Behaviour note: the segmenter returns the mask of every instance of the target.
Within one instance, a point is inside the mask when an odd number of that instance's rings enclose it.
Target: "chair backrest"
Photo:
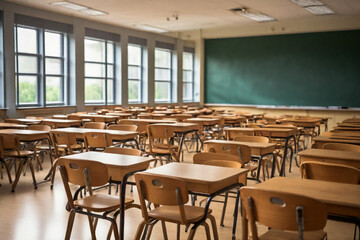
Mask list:
[[[235,137],[240,136],[254,136],[255,132],[254,134],[254,131],[229,131],[228,134],[228,140],[233,140]]]
[[[334,150],[347,151],[360,152],[360,146],[358,145],[351,144],[339,143],[326,143],[323,145],[323,149],[329,149]]]
[[[56,164],[60,169],[61,174],[66,194],[71,208],[73,209],[74,207],[73,199],[69,184],[69,183],[81,186],[87,186],[90,192],[92,187],[96,187],[104,185],[108,182],[109,179],[107,167],[102,163],[95,161],[81,160],[60,158],[56,160]]]
[[[30,125],[28,128],[28,130],[35,130],[46,131],[50,131],[51,129],[52,128],[48,125],[44,125],[40,124],[38,125]]]
[[[79,115],[69,114],[67,117],[67,119],[72,120],[82,120],[82,119]]]
[[[181,217],[183,224],[186,224],[186,218],[184,208],[184,204],[188,203],[188,189],[185,181],[177,178],[160,176],[142,172],[135,174],[135,178],[138,190],[141,207],[144,219],[148,221],[147,206],[144,200],[147,200],[152,203],[156,206],[162,205],[171,206],[179,206],[179,213]]]
[[[327,214],[325,206],[321,201],[304,196],[281,192],[258,189],[251,187],[243,187],[240,191],[241,201],[246,213],[247,218],[249,219],[252,231],[252,235],[254,240],[258,239],[256,224],[254,223],[259,222],[270,228],[293,231],[299,231],[299,235],[302,236],[302,231],[311,231],[320,230],[325,227],[327,219]],[[300,236],[299,239],[303,239]]]
[[[206,143],[204,144],[205,148],[205,151],[209,152],[226,154],[233,155],[239,157],[240,161],[240,162],[243,166],[251,160],[251,148],[248,146],[242,144],[238,144],[226,143],[227,144],[219,143]]]
[[[111,125],[107,128],[110,130],[114,130],[129,131],[136,131],[138,127],[135,125],[129,125],[126,124],[122,125]]]
[[[222,167],[236,168],[240,168],[242,167],[241,163],[235,161],[213,160],[209,160],[202,163],[205,165],[217,166]]]
[[[3,151],[10,150],[14,150],[19,151],[20,149],[20,141],[18,136],[14,134],[6,133],[0,133],[0,137],[2,138],[2,142],[0,147],[2,150]]]
[[[356,168],[349,166],[339,164],[335,164],[320,162],[312,162],[308,161],[310,162],[305,162],[301,164],[301,172],[302,178],[326,181],[354,184],[360,184],[360,170]]]
[[[104,152],[108,153],[112,153],[128,155],[138,156],[142,156],[142,151],[137,149],[126,148],[114,147],[107,147]]]
[[[76,137],[76,136],[77,135],[66,132],[51,132],[51,134],[50,134],[53,144],[55,152],[56,157],[60,157],[59,156],[58,148],[60,144],[61,146],[62,147],[66,147],[68,154],[73,154],[72,147],[73,146],[77,144]]]
[[[87,132],[85,133],[84,134],[84,140],[86,151],[89,151],[91,147],[92,148],[101,148],[105,149],[110,146],[112,145],[112,140],[111,135],[106,133],[92,132]]]
[[[234,137],[233,140],[234,141],[251,142],[265,143],[269,143],[269,139],[268,137],[260,136],[236,136],[238,137]]]
[[[236,156],[227,154],[208,152],[201,152],[203,153],[198,153],[194,154],[193,159],[193,163],[196,164],[203,164],[208,161],[213,160],[229,161],[233,161],[240,162],[239,156]]]
[[[147,128],[147,132],[149,144],[149,149],[150,153],[152,153],[152,149],[155,144],[157,143],[166,144],[169,146],[170,142],[170,137],[171,137],[168,132],[168,130],[165,126],[161,125],[148,125]]]
[[[104,122],[87,122],[86,124],[85,122],[84,128],[97,129],[105,129],[106,125]]]

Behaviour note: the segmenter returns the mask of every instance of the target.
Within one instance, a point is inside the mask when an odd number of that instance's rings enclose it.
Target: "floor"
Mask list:
[[[0,180],[0,211],[1,215],[0,222],[0,240],[51,240],[64,239],[67,221],[68,213],[65,209],[66,201],[66,197],[59,174],[57,173],[54,187],[51,191],[49,183],[40,184],[36,191],[32,185],[32,181],[30,171],[26,171],[26,176],[22,176],[16,189],[15,193],[10,192],[11,188],[4,171],[4,178]],[[349,239],[353,239],[354,225],[332,221],[328,220],[325,230],[328,234],[328,240]],[[140,209],[131,209],[126,211],[125,230],[125,240],[133,239],[138,225],[142,219]],[[87,218],[77,214],[72,234],[72,239],[82,240],[85,239],[91,239]],[[225,223],[225,227],[218,226],[219,235],[220,239],[231,239],[232,214],[233,212],[234,200],[230,200],[226,214]],[[98,239],[106,239],[109,223],[100,220],[96,234]],[[222,204],[212,202],[211,207],[218,223],[219,224],[221,214]],[[36,178],[40,180],[44,178],[49,168],[49,161],[45,159],[43,170],[36,173]],[[156,224],[151,239],[163,239],[160,224]],[[175,239],[176,233],[176,225],[167,223],[167,227],[169,239]],[[202,227],[199,227],[194,239],[205,239],[205,232]],[[293,173],[287,173],[287,177],[300,177],[299,170],[296,166]],[[128,187],[127,196],[134,198],[136,202],[138,197],[136,189],[131,194]],[[237,225],[237,235],[236,239],[240,239],[241,231],[241,219]],[[192,162],[192,154],[185,154],[185,162]],[[186,239],[187,235],[182,228],[181,235],[181,239]],[[259,226],[259,232],[267,231],[264,226]],[[249,185],[254,184],[249,180]]]

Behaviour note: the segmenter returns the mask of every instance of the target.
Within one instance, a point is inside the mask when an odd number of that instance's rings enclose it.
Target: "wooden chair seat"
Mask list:
[[[33,151],[25,150],[20,150],[19,152],[17,151],[7,151],[6,154],[7,157],[26,157],[34,155],[34,152]]]
[[[181,221],[181,217],[179,214],[179,207],[177,206],[162,206],[157,208],[156,208],[148,213],[150,218],[151,217],[157,219],[175,223],[180,223]],[[200,207],[192,206],[188,205],[184,205],[185,214],[187,222],[192,223],[194,223],[200,220],[204,215],[204,208]],[[211,214],[212,210],[210,208],[207,214]]]
[[[298,232],[283,231],[275,229],[272,229],[267,232],[259,237],[260,240],[298,240],[299,236]],[[309,232],[304,232],[304,240],[318,240],[327,239],[327,236],[326,232],[320,231],[313,231]]]
[[[99,194],[98,195],[94,195],[90,196],[80,199],[74,201],[75,206],[87,209],[91,211],[98,212],[102,212],[120,208],[120,201],[119,197],[111,195]],[[125,202],[125,206],[132,204],[135,200],[126,197]]]
[[[155,148],[166,149],[170,148],[174,150],[176,150],[180,147],[176,145],[159,144],[155,144],[154,146]]]

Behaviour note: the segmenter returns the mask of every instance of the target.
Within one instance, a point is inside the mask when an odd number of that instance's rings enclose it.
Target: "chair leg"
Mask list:
[[[117,239],[119,239],[119,233],[118,228],[116,223],[116,219],[113,219],[109,221],[111,221],[111,222],[114,234],[114,238]]]
[[[187,239],[188,240],[193,240],[195,233],[196,229],[192,228],[191,229],[189,235]]]
[[[65,238],[65,240],[70,240],[70,238],[72,230],[75,217],[76,212],[73,210],[71,210],[70,213],[69,217],[68,222]]]
[[[136,240],[140,240],[142,233],[146,224],[146,222],[144,219],[139,225],[137,229],[136,234],[134,239]]]
[[[177,240],[180,240],[180,224],[177,224]]]
[[[15,192],[15,189],[19,180],[21,173],[26,161],[24,158],[19,164],[18,168],[16,172],[16,176],[14,181],[12,185],[12,190],[10,191]]]
[[[225,197],[223,207],[222,214],[220,222],[220,226],[223,227],[224,227],[224,219],[227,205],[228,197],[228,192],[225,192]]]
[[[154,221],[148,224],[149,227],[148,232],[146,239],[146,240],[150,240],[150,239],[154,225],[159,221],[157,220]]]
[[[12,182],[12,177],[11,179],[10,169],[7,163],[4,161],[3,163],[5,167],[5,169],[7,173],[10,185]]]
[[[95,240],[96,238],[95,230],[94,225],[93,217],[88,215],[88,220],[91,234],[92,238],[92,240]],[[89,210],[88,213],[91,213]]]
[[[204,222],[200,225],[203,225],[205,229],[206,235],[207,240],[211,240],[209,227],[207,223],[205,222]]]
[[[168,240],[167,232],[166,227],[165,221],[161,221],[162,228],[164,239],[164,240]]]
[[[210,219],[212,227],[214,238],[214,240],[219,240],[218,232],[217,229],[216,220],[214,216],[210,214],[208,214],[208,218]]]
[[[37,189],[37,184],[35,176],[34,167],[31,161],[31,160],[30,158],[28,164],[29,162],[29,164],[32,176],[34,188]]]

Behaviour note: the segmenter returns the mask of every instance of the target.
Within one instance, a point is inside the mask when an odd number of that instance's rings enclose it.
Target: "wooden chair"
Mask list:
[[[193,163],[196,164],[203,164],[207,161],[211,160],[215,160],[232,161],[239,162],[239,158],[238,156],[220,153],[208,152],[200,152],[202,153],[197,153],[193,155]]]
[[[84,128],[97,129],[104,129],[106,128],[106,124],[103,122],[87,122],[86,124],[85,122]]]
[[[360,146],[358,145],[351,144],[339,143],[326,143],[323,145],[323,149],[327,149],[336,150],[345,151],[360,152]]]
[[[36,159],[40,169],[43,170],[42,163],[44,160],[44,153],[46,153],[49,155],[51,166],[53,165],[53,161],[54,149],[51,144],[50,139],[48,140],[50,141],[39,141],[35,142],[34,149],[34,151],[36,155]],[[49,125],[44,125],[40,124],[38,125],[30,125],[28,128],[28,130],[49,131],[48,132],[52,129],[51,128]],[[40,155],[42,159],[40,160]]]
[[[146,237],[146,227],[144,234],[143,230],[146,225],[150,225],[149,234],[147,239],[149,239],[154,225],[159,221],[161,221],[163,230],[164,239],[168,239],[166,229],[165,222],[177,223],[177,239],[180,239],[180,225],[184,225],[188,227],[192,224],[196,223],[204,217],[204,208],[195,206],[185,205],[189,200],[187,184],[182,180],[176,178],[159,176],[141,172],[143,173],[136,173],[135,177],[139,195],[140,203],[144,220],[140,224],[137,230],[135,239],[139,240],[142,234],[143,233]],[[218,236],[216,225],[216,221],[214,217],[211,213],[212,211],[209,209],[206,217],[210,219],[212,226],[214,237],[217,240]],[[210,239],[210,233],[208,224],[204,221],[202,224],[205,228],[207,239]],[[155,209],[149,211],[145,202],[145,199],[155,205]],[[192,228],[187,239],[193,239],[195,234],[196,229]]]
[[[114,130],[127,131],[137,131],[137,128],[139,128],[135,125],[129,125],[125,124],[119,125],[115,124],[117,125],[113,124],[115,125],[111,125],[107,128],[110,130]]]
[[[14,192],[21,175],[24,166],[27,164],[30,166],[33,182],[34,188],[37,189],[37,184],[35,176],[34,168],[31,160],[36,158],[34,151],[24,150],[20,150],[20,142],[19,137],[13,134],[1,133],[0,136],[0,150],[2,162],[5,166],[8,176],[10,184],[12,181],[9,166],[6,162],[6,159],[12,159],[19,160],[19,164],[16,172],[16,176],[14,181],[12,185],[12,192]]]
[[[310,162],[305,162],[300,165],[302,178],[308,179],[312,179],[326,181],[354,184],[360,184],[360,169],[349,166],[338,164],[327,163],[321,162],[314,162],[308,161]]]
[[[280,192],[257,189],[252,187],[243,187],[240,191],[242,206],[246,213],[246,216],[250,223],[253,240],[264,239],[288,240],[293,239],[301,239],[314,240],[327,239],[327,234],[321,230],[326,226],[327,216],[327,212],[324,204],[317,200],[304,196]],[[267,232],[260,236],[258,236],[256,221],[270,228]]]
[[[3,137],[4,136],[0,135],[0,167],[1,179],[3,179],[3,174],[2,169],[4,165],[7,175],[8,175],[9,183],[12,183],[12,180],[10,170],[10,166],[8,165],[12,162],[6,160],[5,157],[5,153],[3,149],[4,147],[3,141]]]
[[[162,125],[148,125],[147,128],[148,141],[149,143],[148,154],[153,156],[156,157],[160,157],[160,158],[164,156],[166,157],[168,162],[169,161],[174,160],[174,161],[179,162],[180,152],[181,151],[178,145],[173,145],[171,139],[174,136],[170,136],[168,131],[167,128]],[[155,164],[156,166],[156,161]]]
[[[91,132],[87,132],[85,133],[84,134],[84,143],[86,151],[103,151],[108,147],[112,146],[112,140],[111,135],[107,133]]]
[[[95,233],[97,224],[97,219],[102,219],[110,221],[111,225],[108,236],[108,240],[111,236],[111,229],[114,234],[115,239],[119,239],[118,228],[116,222],[116,218],[119,213],[120,205],[120,200],[118,196],[103,194],[93,194],[92,187],[97,187],[105,185],[109,180],[108,171],[106,166],[100,162],[92,161],[68,159],[62,158],[57,160],[57,166],[59,166],[63,183],[68,201],[68,205],[70,209],[70,213],[65,238],[66,240],[70,239],[72,228],[76,213],[83,214],[88,216],[89,223],[92,239],[96,239]],[[69,183],[77,185],[82,189],[87,188],[89,196],[75,200],[73,197]],[[126,198],[125,201],[125,209],[137,206],[133,204],[133,199]],[[107,216],[111,213],[115,213],[113,217]]]
[[[82,152],[83,151],[83,147],[82,145],[77,143],[76,139],[76,135],[71,133],[65,132],[51,132],[51,136],[53,143],[53,145],[55,152],[56,159],[57,158],[64,154],[66,155],[70,155],[78,152],[78,151]]]
[[[112,153],[128,155],[138,156],[142,156],[143,154],[141,150],[128,148],[112,147],[107,147],[104,152],[107,153]]]

